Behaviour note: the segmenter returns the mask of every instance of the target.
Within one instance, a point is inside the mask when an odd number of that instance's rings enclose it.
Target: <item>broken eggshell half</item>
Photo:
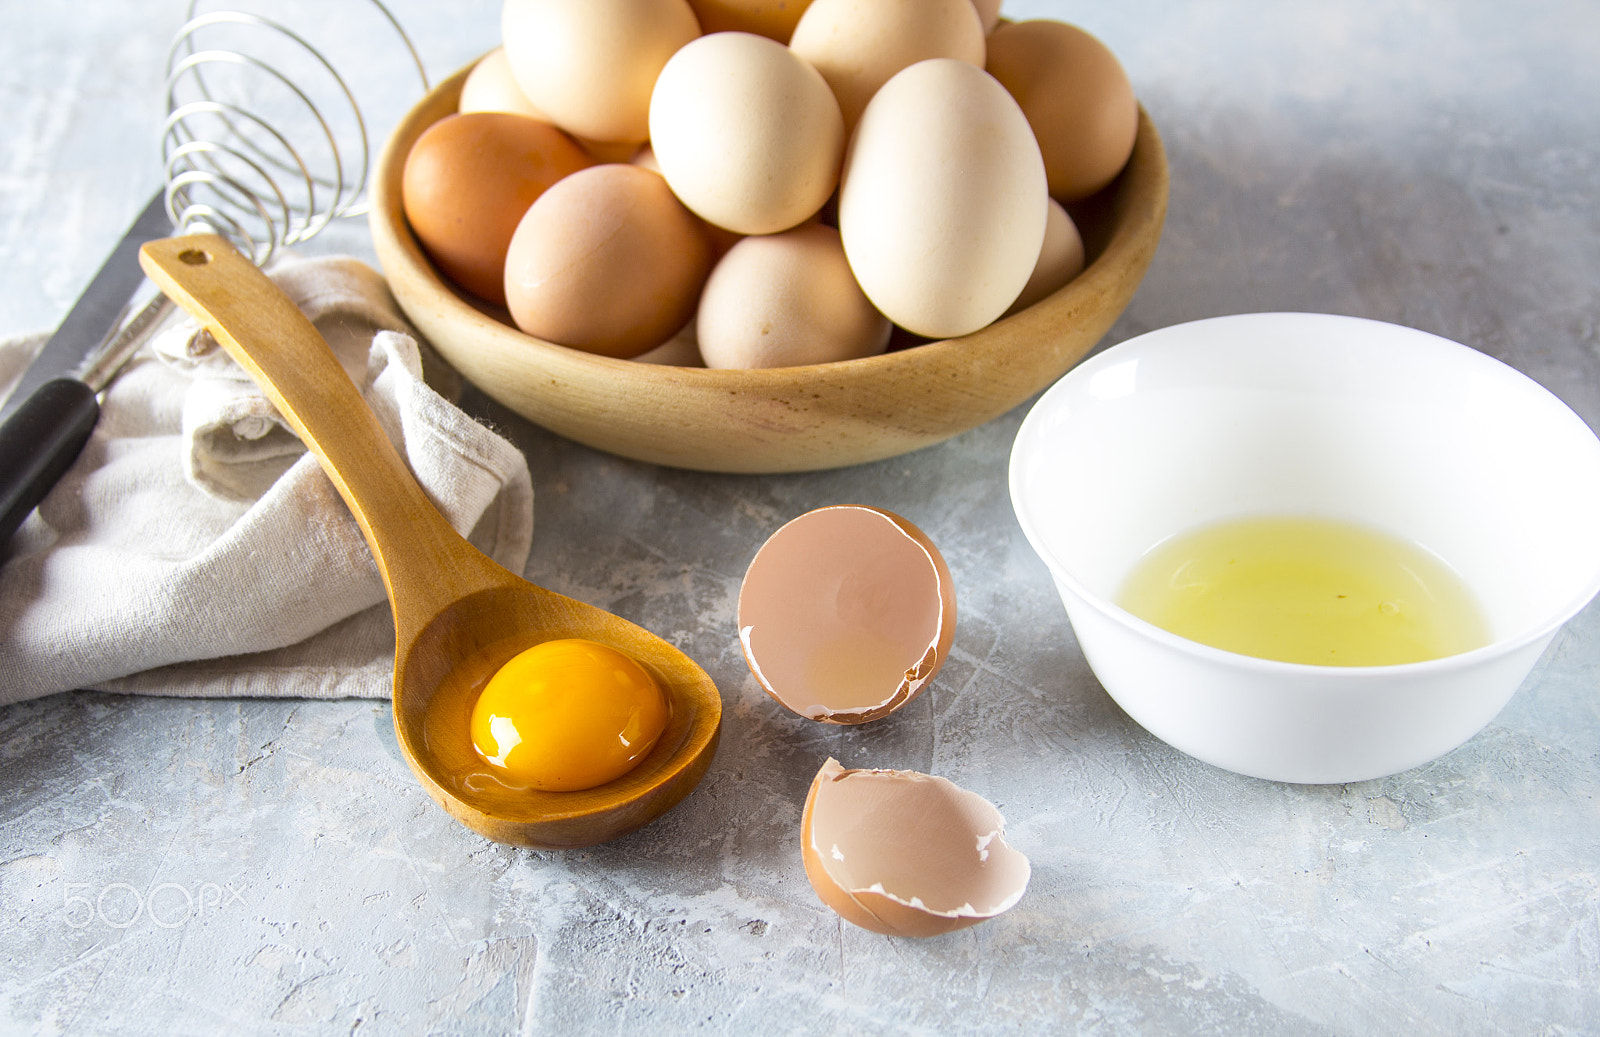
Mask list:
[[[803,867],[816,893],[828,907],[853,924],[887,936],[928,937],[971,926],[1008,910],[1023,897],[1032,872],[1027,857],[1003,841],[1004,818],[988,800],[943,778],[912,771],[846,769],[830,757],[815,776],[804,807],[801,838]]]
[[[858,724],[880,718],[908,703],[929,684],[949,653],[955,630],[955,593],[949,569],[934,544],[911,522],[890,512],[866,506],[838,505],[811,510],[783,525],[759,550],[746,571],[739,597],[738,628],[745,659],[758,682],[777,702],[802,717],[833,724]]]

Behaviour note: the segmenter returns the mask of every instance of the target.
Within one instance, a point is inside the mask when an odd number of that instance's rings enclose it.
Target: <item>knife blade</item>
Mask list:
[[[163,190],[156,193],[99,269],[83,293],[18,382],[0,415],[0,549],[79,455],[99,417],[98,394],[132,353],[157,317],[149,308],[118,334],[133,295],[145,279],[137,257],[141,244],[172,234]]]

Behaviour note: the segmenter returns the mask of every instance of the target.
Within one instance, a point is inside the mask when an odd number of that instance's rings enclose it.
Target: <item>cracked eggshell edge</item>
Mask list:
[[[801,847],[803,868],[817,896],[840,917],[862,928],[884,935],[923,938],[960,930],[1002,914],[1021,901],[1032,873],[1027,858],[1004,841],[1003,834],[1004,821],[998,810],[984,798],[940,777],[909,771],[880,771],[942,783],[955,795],[979,802],[994,816],[994,831],[989,842],[1000,852],[1012,854],[1021,860],[1021,880],[1013,891],[993,908],[980,911],[969,904],[950,912],[933,911],[886,892],[878,882],[864,889],[847,889],[829,870],[824,852],[813,843],[813,823],[819,791],[828,783],[839,781],[860,770],[848,770],[831,757],[820,768],[809,789],[802,815]]]

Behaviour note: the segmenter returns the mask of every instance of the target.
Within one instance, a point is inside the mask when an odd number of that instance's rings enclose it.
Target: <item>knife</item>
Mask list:
[[[137,258],[141,244],[172,234],[163,189],[154,195],[21,378],[0,413],[0,552],[17,528],[77,458],[99,418],[98,395],[143,342],[169,306],[159,294],[124,326],[131,300],[145,279]]]

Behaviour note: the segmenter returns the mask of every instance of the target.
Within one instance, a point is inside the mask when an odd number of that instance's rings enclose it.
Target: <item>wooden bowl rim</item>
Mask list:
[[[1134,153],[1112,185],[1080,206],[1099,226],[1084,225],[1091,249],[1088,265],[1076,278],[1037,304],[964,337],[929,341],[871,357],[800,366],[747,370],[668,366],[594,355],[529,336],[437,274],[405,220],[398,200],[405,159],[413,142],[433,123],[455,111],[470,64],[444,80],[415,105],[389,137],[373,177],[370,222],[375,246],[401,307],[428,333],[439,353],[487,394],[557,433],[626,457],[696,470],[742,472],[817,470],[894,456],[964,432],[1017,406],[1061,376],[1097,344],[1131,299],[1158,243],[1168,198],[1168,167],[1159,134],[1142,105]],[[678,412],[667,421],[677,428],[705,413],[705,432],[728,430],[729,420],[709,410],[731,400],[760,423],[768,407],[782,426],[758,427],[765,444],[748,445],[730,440],[715,453],[701,446],[690,456],[666,456],[638,432],[616,433],[593,423],[577,429],[570,414],[546,413],[546,408],[573,406],[578,399],[613,401],[625,396],[644,401],[639,408],[654,413],[655,400],[698,400],[699,411]],[[833,435],[834,418],[819,414],[803,434],[812,438],[788,447],[790,422],[814,407],[878,393],[895,384],[918,396],[904,419],[882,404]],[[490,355],[510,359],[527,377],[495,386],[472,377]],[[586,413],[603,414],[613,403],[599,401]]]

